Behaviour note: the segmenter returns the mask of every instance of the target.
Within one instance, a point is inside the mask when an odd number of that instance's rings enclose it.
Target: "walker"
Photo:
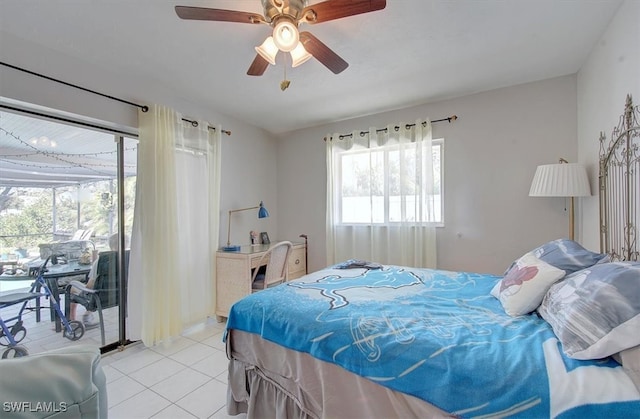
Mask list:
[[[22,316],[28,302],[36,298],[45,297],[50,299],[51,305],[59,317],[63,328],[63,337],[67,338],[73,341],[80,339],[84,334],[85,328],[82,322],[74,320],[69,322],[60,308],[59,302],[55,299],[47,281],[44,277],[44,273],[47,272],[46,266],[52,256],[50,256],[45,261],[37,270],[37,274],[35,282],[31,286],[29,292],[12,293],[4,296],[0,296],[0,309],[17,304],[23,304],[17,315],[6,320],[8,322],[17,321],[9,328],[0,315],[0,345],[7,347],[2,354],[2,359],[19,357],[28,355],[28,351],[24,346],[18,345],[26,335],[26,329],[23,325]],[[35,291],[40,289],[44,292]]]

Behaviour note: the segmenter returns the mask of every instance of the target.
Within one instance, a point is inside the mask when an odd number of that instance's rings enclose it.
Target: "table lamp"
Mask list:
[[[254,209],[258,209],[258,218],[265,218],[270,216],[267,210],[264,206],[261,200],[259,206],[250,207],[239,209],[229,210],[228,219],[228,237],[226,246],[223,247],[222,250],[227,251],[240,251],[240,245],[231,245],[230,240],[231,221],[231,217],[232,213],[245,211]]]
[[[570,197],[569,234],[569,239],[574,240],[574,197],[587,196],[591,196],[589,182],[585,168],[581,165],[576,163],[568,163],[566,159],[561,158],[558,164],[541,165],[537,167],[530,189],[529,196],[536,197]]]

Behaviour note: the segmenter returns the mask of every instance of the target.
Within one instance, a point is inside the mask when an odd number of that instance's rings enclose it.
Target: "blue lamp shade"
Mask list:
[[[265,218],[269,217],[269,213],[265,207],[264,206],[262,200],[259,205],[258,218]]]

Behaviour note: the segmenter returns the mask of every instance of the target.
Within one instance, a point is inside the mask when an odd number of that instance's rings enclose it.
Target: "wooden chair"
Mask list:
[[[272,286],[285,282],[288,276],[288,260],[292,250],[292,243],[289,241],[283,241],[274,245],[266,252],[262,255],[254,272],[252,278],[252,292],[260,291]],[[259,268],[264,265],[267,259],[264,275]]]

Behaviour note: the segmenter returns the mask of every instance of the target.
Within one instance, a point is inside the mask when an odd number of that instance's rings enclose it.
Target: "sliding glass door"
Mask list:
[[[47,261],[49,273],[60,273],[55,282],[60,296],[59,303],[68,318],[83,322],[85,331],[80,341],[102,347],[118,345],[126,341],[125,317],[126,311],[126,273],[128,265],[128,250],[134,211],[136,180],[137,141],[134,137],[85,126],[80,121],[72,123],[24,113],[5,112],[0,109],[0,269],[0,293],[5,294],[28,288],[35,278],[28,275]],[[21,343],[31,354],[67,344],[76,344],[51,328],[49,311],[41,311],[38,322],[33,307],[29,306],[21,313],[27,334]],[[93,298],[79,298],[84,295],[79,289],[68,286],[74,279],[99,292],[100,304]],[[5,310],[18,311],[17,307],[2,308],[1,316],[6,317]]]

